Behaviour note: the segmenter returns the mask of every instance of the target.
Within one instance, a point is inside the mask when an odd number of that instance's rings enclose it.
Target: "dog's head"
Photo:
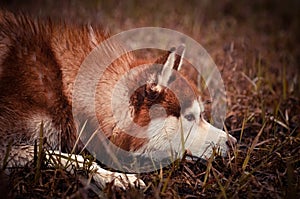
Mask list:
[[[113,113],[117,118],[116,127],[130,136],[126,136],[119,134],[113,138],[118,145],[125,143],[131,143],[133,149],[127,144],[127,150],[143,153],[158,151],[164,151],[170,154],[182,154],[183,150],[188,150],[195,156],[205,158],[209,158],[215,148],[220,155],[225,156],[229,148],[229,143],[237,142],[232,136],[225,132],[213,126],[204,119],[203,114],[204,110],[200,95],[196,87],[189,79],[184,77],[179,73],[183,60],[184,46],[181,46],[176,49],[172,49],[165,55],[159,58],[154,64],[146,65],[134,68],[129,73],[124,75],[114,90],[113,99],[121,99],[113,102],[113,107],[117,107]],[[128,102],[121,97],[127,95]],[[129,111],[123,108],[125,106],[129,107]]]

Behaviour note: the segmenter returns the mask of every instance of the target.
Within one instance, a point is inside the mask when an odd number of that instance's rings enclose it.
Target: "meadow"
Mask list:
[[[167,167],[150,173],[140,174],[140,178],[148,185],[145,189],[131,188],[125,191],[108,185],[106,189],[100,191],[89,185],[88,170],[78,170],[74,175],[60,168],[40,169],[41,179],[35,180],[36,170],[29,166],[15,172],[10,176],[0,176],[7,185],[3,185],[0,191],[14,198],[96,198],[100,197],[117,198],[300,198],[300,66],[300,37],[300,2],[291,0],[286,2],[265,0],[245,1],[182,1],[178,0],[168,1],[120,1],[116,0],[110,1],[99,0],[87,1],[65,1],[59,2],[47,0],[43,1],[15,1],[3,1],[0,5],[4,8],[14,12],[20,10],[31,15],[42,19],[63,20],[69,23],[76,23],[83,24],[88,23],[100,25],[113,34],[134,28],[148,26],[164,27],[181,32],[193,38],[205,48],[218,67],[225,85],[227,99],[227,113],[223,128],[239,141],[227,158],[216,156],[212,157],[205,162],[193,157],[187,157],[176,161]],[[209,120],[209,110],[207,116]]]

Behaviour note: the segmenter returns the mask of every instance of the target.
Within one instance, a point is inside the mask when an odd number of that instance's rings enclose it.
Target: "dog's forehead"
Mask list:
[[[186,107],[182,111],[183,114],[192,114],[195,116],[201,115],[199,114],[204,111],[203,108],[203,106],[201,106],[201,102],[200,102],[196,99],[194,100],[193,101],[190,106]]]
[[[200,95],[198,95],[197,100],[198,105],[200,110],[200,112],[204,112],[205,111],[204,106],[204,104]]]
[[[185,110],[192,110],[194,109],[197,113],[199,112],[203,112],[203,108],[200,94],[196,86],[191,82],[182,76],[177,74],[174,74],[177,76],[175,81],[171,84],[169,88],[170,92],[174,92],[175,95],[179,102],[181,111],[182,113],[186,113],[187,111]]]

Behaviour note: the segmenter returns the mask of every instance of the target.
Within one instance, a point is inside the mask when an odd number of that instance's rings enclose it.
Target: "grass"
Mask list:
[[[228,113],[225,122],[225,126],[228,132],[237,138],[238,142],[228,157],[224,158],[217,156],[212,157],[205,162],[186,155],[181,160],[177,160],[166,168],[162,168],[151,173],[140,174],[142,178],[148,186],[142,190],[131,188],[125,191],[116,189],[110,185],[100,193],[100,197],[117,198],[272,198],[300,198],[300,101],[299,97],[300,91],[299,70],[300,54],[299,49],[299,3],[292,1],[282,4],[278,1],[254,1],[250,2],[236,1],[218,2],[204,1],[185,4],[178,0],[174,0],[171,7],[169,2],[145,2],[131,1],[127,4],[122,1],[115,0],[108,3],[101,1],[91,1],[85,4],[73,1],[59,5],[68,11],[64,12],[52,1],[47,1],[45,7],[39,3],[19,4],[15,1],[5,5],[11,9],[21,8],[43,17],[49,15],[54,18],[65,18],[69,21],[91,22],[103,24],[111,29],[113,34],[130,28],[155,25],[174,29],[183,32],[195,39],[206,48],[219,68],[226,88]],[[50,168],[42,164],[41,169],[35,170],[35,166],[30,164],[26,167],[15,171],[7,181],[14,198],[99,198],[99,193],[89,187],[89,175],[85,169],[71,173],[59,167]]]

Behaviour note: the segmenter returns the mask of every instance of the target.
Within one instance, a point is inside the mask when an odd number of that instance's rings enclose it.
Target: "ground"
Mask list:
[[[126,191],[118,190],[109,187],[103,191],[101,197],[118,198],[250,198],[300,198],[300,93],[299,68],[300,58],[299,40],[300,30],[300,2],[291,0],[286,2],[266,0],[262,1],[193,1],[120,1],[65,1],[61,2],[51,1],[14,1],[1,2],[4,8],[15,11],[20,9],[27,13],[44,18],[49,16],[55,20],[63,19],[72,23],[90,23],[100,24],[113,34],[136,27],[153,26],[169,28],[186,34],[196,40],[208,51],[220,70],[225,86],[227,97],[227,114],[225,122],[226,129],[237,138],[238,142],[230,157],[224,158],[216,157],[214,161],[211,159],[204,163],[198,160],[189,158],[176,161],[167,168],[139,176],[149,185],[144,191],[133,188]],[[42,177],[38,182],[33,180],[35,173],[28,168],[15,174],[13,178],[3,176],[15,198],[28,198],[93,197],[98,198],[92,190],[86,191],[85,182],[86,171],[79,171],[78,177],[61,170],[42,170]],[[7,189],[0,190],[7,193]]]

